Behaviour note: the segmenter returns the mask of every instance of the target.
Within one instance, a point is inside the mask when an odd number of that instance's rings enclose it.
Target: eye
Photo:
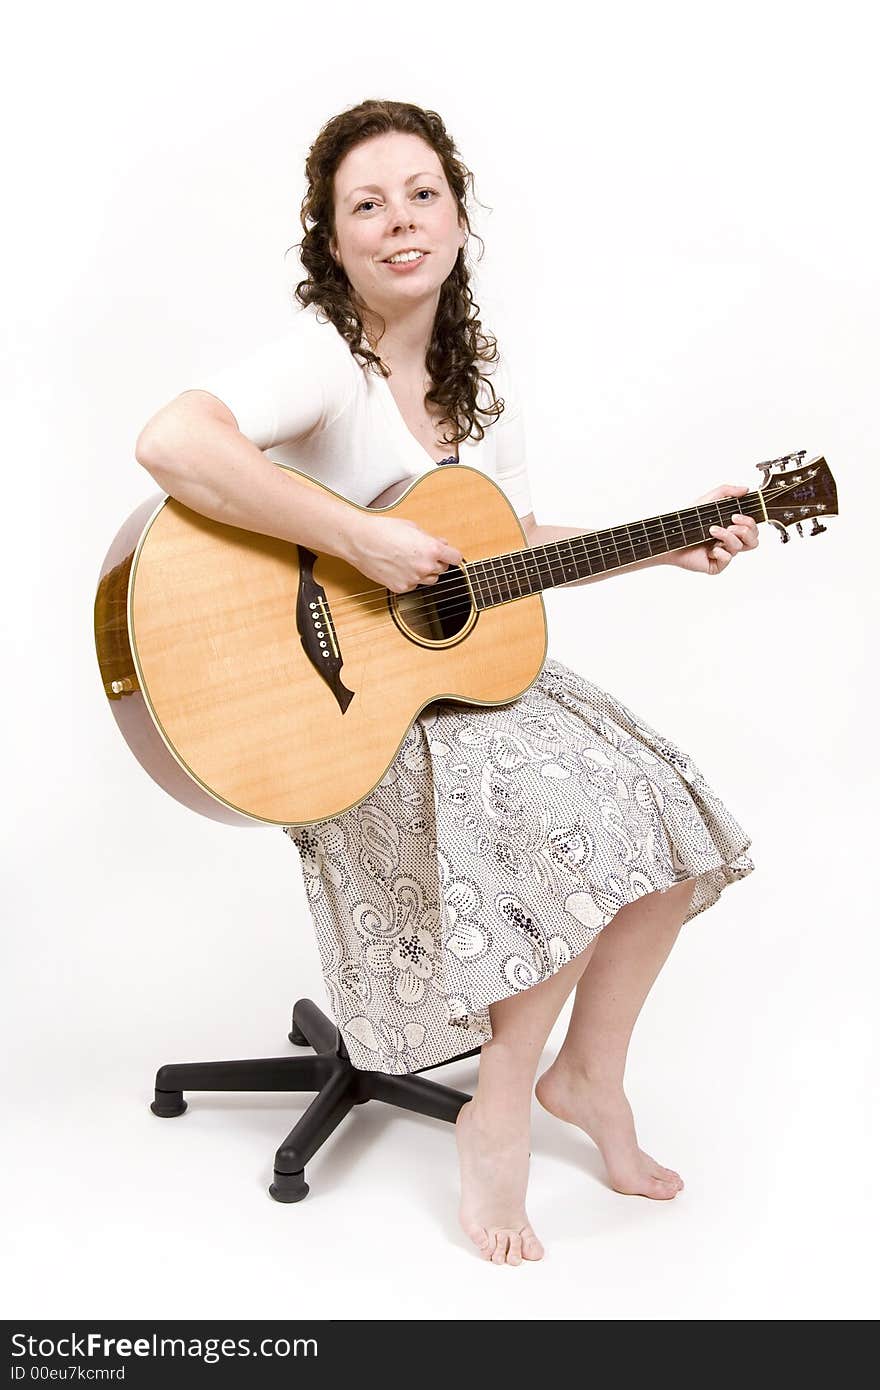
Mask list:
[[[374,204],[374,200],[365,200],[354,208],[354,212],[356,213],[365,206]],[[416,198],[421,193],[429,193],[435,196],[439,196],[435,190],[427,188],[423,188],[417,191]]]

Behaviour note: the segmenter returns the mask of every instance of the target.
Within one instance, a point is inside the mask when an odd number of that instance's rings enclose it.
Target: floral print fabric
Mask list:
[[[307,827],[284,827],[299,853],[331,1008],[355,1067],[403,1074],[453,1059],[492,1038],[489,1005],[542,982],[584,949],[623,905],[689,877],[696,879],[686,922],[713,904],[727,885],[753,871],[749,836],[716,795],[690,757],[612,696],[559,661],[549,657],[532,686],[509,705],[486,707],[448,701],[431,703],[417,716],[384,778],[364,801],[335,818]]]

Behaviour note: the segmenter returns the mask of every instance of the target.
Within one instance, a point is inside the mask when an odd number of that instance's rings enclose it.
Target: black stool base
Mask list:
[[[295,1003],[289,1040],[296,1045],[313,1047],[314,1056],[172,1064],[162,1066],[157,1073],[152,1112],[165,1119],[183,1114],[187,1107],[183,1090],[234,1091],[315,1091],[317,1095],[276,1152],[274,1164],[274,1180],[267,1191],[278,1202],[293,1203],[303,1200],[310,1189],[305,1180],[305,1166],[354,1106],[375,1100],[453,1123],[469,1095],[413,1073],[398,1075],[354,1068],[337,1027],[307,998]],[[479,1054],[479,1046],[450,1061]]]

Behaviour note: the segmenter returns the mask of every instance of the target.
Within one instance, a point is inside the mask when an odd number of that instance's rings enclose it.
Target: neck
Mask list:
[[[619,569],[645,559],[681,549],[712,539],[710,526],[730,527],[733,513],[750,516],[759,522],[768,519],[760,492],[756,491],[741,497],[721,499],[629,523],[470,562],[464,565],[472,586],[478,609],[485,609],[584,578]]]
[[[432,337],[439,298],[439,291],[425,300],[419,300],[403,306],[398,302],[379,305],[375,311],[361,302],[360,312],[370,347],[399,379],[410,381],[424,376],[426,360]]]

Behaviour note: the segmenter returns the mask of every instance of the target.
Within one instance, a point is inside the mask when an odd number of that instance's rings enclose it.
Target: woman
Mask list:
[[[669,1200],[684,1186],[680,1176],[641,1151],[623,1085],[625,1057],[635,1020],[682,924],[715,902],[726,885],[751,871],[750,840],[687,756],[608,693],[550,657],[521,698],[499,708],[436,701],[417,716],[385,777],[366,799],[329,822],[285,829],[298,848],[332,1006],[354,1066],[391,1072],[419,1071],[482,1045],[477,1092],[457,1116],[462,1226],[485,1259],[501,1264],[540,1259],[545,1251],[526,1214],[531,1095],[541,1051],[569,993],[576,994],[563,1047],[534,1089],[545,1109],[584,1130],[599,1147],[615,1190]],[[530,545],[580,534],[587,528],[539,526],[531,509],[520,409],[494,389],[510,390],[510,374],[476,319],[466,260],[468,174],[437,114],[404,103],[367,101],[329,120],[308,153],[301,256],[308,278],[296,287],[301,309],[287,335],[172,400],[142,431],[135,454],[168,493],[209,517],[343,557],[367,577],[399,594],[430,582],[463,557],[453,544],[401,518],[353,511],[337,498],[305,488],[262,453],[311,474],[362,507],[387,505],[420,470],[463,461],[492,475],[515,506]],[[732,526],[711,528],[716,539],[617,571],[663,562],[713,576],[758,540],[753,519],[734,514]],[[698,501],[740,495],[746,487],[722,484]]]

